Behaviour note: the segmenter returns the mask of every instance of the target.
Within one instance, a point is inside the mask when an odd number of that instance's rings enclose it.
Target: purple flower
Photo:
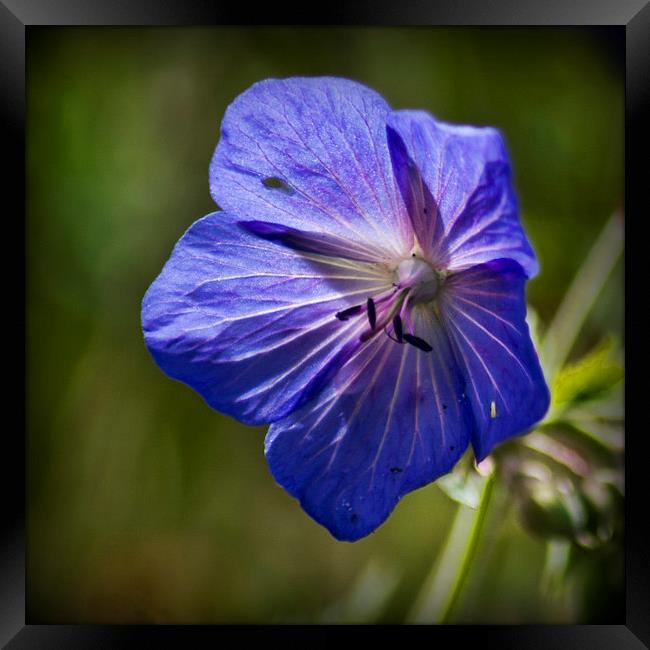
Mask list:
[[[479,461],[500,441],[525,431],[545,414],[550,398],[525,321],[525,282],[539,267],[519,221],[507,152],[497,130],[441,123],[424,111],[393,111],[379,94],[355,82],[337,78],[292,78],[257,82],[230,105],[223,120],[220,139],[210,167],[210,190],[222,210],[192,224],[143,300],[142,321],[147,346],[163,371],[197,390],[211,407],[251,424],[272,423],[265,441],[265,454],[275,479],[339,540],[357,540],[382,524],[402,496],[448,472],[471,443]]]

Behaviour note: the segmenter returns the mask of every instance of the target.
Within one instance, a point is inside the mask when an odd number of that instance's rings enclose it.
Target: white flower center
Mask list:
[[[401,288],[410,288],[409,295],[409,301],[413,304],[432,301],[436,297],[439,287],[439,276],[431,265],[422,259],[417,257],[412,257],[402,261],[398,266],[395,272],[396,282],[397,286]]]

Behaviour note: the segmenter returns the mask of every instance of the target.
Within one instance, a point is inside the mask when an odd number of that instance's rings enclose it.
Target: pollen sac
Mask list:
[[[396,339],[400,343],[402,342],[403,334],[403,329],[401,317],[397,314],[393,319],[393,326]]]
[[[348,320],[350,316],[358,315],[361,311],[361,306],[357,305],[346,309],[336,313],[335,315],[338,320],[344,321]]]
[[[404,334],[403,339],[408,343],[421,350],[425,352],[431,352],[433,349],[431,345],[427,342],[421,338],[414,335],[408,334]]]
[[[367,300],[367,313],[370,326],[371,330],[374,330],[376,326],[376,309],[375,304],[373,299],[369,297]]]

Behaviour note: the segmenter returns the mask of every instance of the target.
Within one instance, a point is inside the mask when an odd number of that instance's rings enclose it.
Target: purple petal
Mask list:
[[[273,223],[258,221],[242,221],[239,225],[252,233],[266,240],[276,242],[296,251],[316,253],[316,254],[372,263],[376,263],[376,258],[363,245],[334,236],[321,233],[303,231]]]
[[[445,268],[449,262],[442,247],[444,239],[444,231],[442,219],[438,213],[438,208],[415,162],[410,158],[403,140],[393,128],[387,126],[387,137],[395,176],[406,206],[414,233],[425,256],[434,262],[438,267]]]
[[[259,238],[243,228],[228,213],[218,212],[197,221],[180,240],[160,275],[149,289],[143,301],[142,322],[147,346],[158,364],[167,374],[188,384],[202,395],[209,405],[248,423],[265,423],[281,418],[295,408],[307,388],[313,393],[312,379],[324,368],[329,368],[341,349],[368,325],[363,318],[342,322],[335,317],[336,312],[361,302],[391,285],[372,265],[293,251],[280,244]]]
[[[416,164],[437,205],[444,227],[444,247],[449,259],[447,269],[458,269],[500,258],[509,258],[519,262],[529,277],[533,277],[538,271],[537,261],[519,221],[517,203],[511,181],[510,164],[501,134],[496,129],[452,125],[437,121],[428,113],[421,111],[394,111],[388,118],[388,125],[397,131],[405,143],[408,154]]]
[[[453,342],[456,355],[466,378],[466,392],[472,406],[477,427],[472,438],[472,443],[479,461],[488,455],[494,445],[511,436],[523,433],[543,417],[549,405],[549,394],[525,319],[526,310],[524,290],[526,276],[520,265],[512,260],[502,259],[476,266],[448,277],[440,296],[440,311],[443,322]]]
[[[382,334],[362,346],[337,374],[333,383],[312,402],[272,425],[266,438],[266,455],[271,470],[278,483],[299,500],[307,513],[339,539],[352,541],[369,534],[385,520],[403,495],[432,481],[452,468],[469,443],[472,420],[470,404],[463,398],[463,383],[445,332],[436,324],[432,313],[418,307],[414,314],[414,330],[432,344],[434,351],[427,353],[405,344],[401,346]]]
[[[412,243],[412,234],[403,202],[395,183],[386,138],[386,120],[390,108],[380,95],[358,83],[345,79],[322,77],[261,81],[245,91],[228,108],[222,123],[221,136],[210,167],[210,185],[212,196],[221,207],[237,214],[244,220],[264,220],[305,231],[319,232],[362,244],[380,259],[408,253]]]

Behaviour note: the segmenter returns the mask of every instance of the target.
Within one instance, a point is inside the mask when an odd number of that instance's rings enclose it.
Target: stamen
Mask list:
[[[403,336],[403,331],[401,318],[399,314],[396,314],[393,319],[393,327],[397,342],[401,343]]]
[[[371,330],[375,330],[376,322],[376,310],[374,302],[372,298],[367,298],[367,309],[368,319],[370,324]]]
[[[395,297],[396,290],[392,290],[390,294],[379,298],[368,298],[367,305],[367,312],[370,328],[360,335],[360,341],[364,342],[370,339],[383,329],[387,334],[386,326],[392,323],[393,318],[401,309],[409,289],[405,289]],[[388,305],[382,305],[379,311],[376,309],[378,304],[388,302]]]
[[[344,321],[348,320],[349,317],[357,314],[361,312],[362,306],[360,305],[356,305],[336,313],[335,315],[338,320]]]
[[[432,346],[424,340],[419,337],[407,333],[403,334],[403,338],[406,342],[423,351],[428,352],[432,352]]]
[[[388,338],[397,343],[402,343],[402,342],[397,340],[389,331],[384,328],[384,331],[388,337]]]

